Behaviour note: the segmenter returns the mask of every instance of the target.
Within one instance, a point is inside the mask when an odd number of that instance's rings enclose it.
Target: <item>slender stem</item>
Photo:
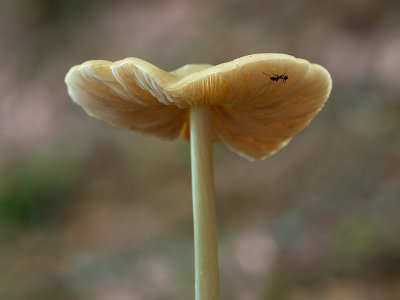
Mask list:
[[[194,106],[190,110],[191,161],[192,173],[192,186],[194,229],[195,265],[195,300],[218,300],[219,296],[218,253],[217,242],[217,229],[214,186],[213,166],[212,143],[210,136],[210,128],[209,111],[207,106]]]

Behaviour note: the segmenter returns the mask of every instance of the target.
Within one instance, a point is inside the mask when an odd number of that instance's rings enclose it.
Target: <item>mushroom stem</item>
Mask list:
[[[212,142],[210,135],[210,114],[209,109],[205,106],[193,106],[190,110],[190,125],[192,184],[193,210],[194,226],[195,274],[195,300],[218,300],[219,296],[218,252],[217,243],[217,228],[213,170],[213,165]]]

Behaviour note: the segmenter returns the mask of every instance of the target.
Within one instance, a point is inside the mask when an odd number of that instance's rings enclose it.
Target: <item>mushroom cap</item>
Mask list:
[[[117,128],[132,130],[169,139],[180,138],[190,140],[189,110],[192,105],[208,105],[210,110],[211,133],[212,141],[224,144],[237,153],[250,159],[262,159],[274,153],[289,143],[293,135],[305,128],[320,109],[330,94],[332,83],[328,71],[319,65],[284,54],[252,54],[232,61],[214,66],[206,64],[189,64],[171,72],[167,72],[143,60],[136,58],[128,58],[114,62],[102,60],[92,60],[71,68],[65,78],[70,97],[90,115],[106,122]]]

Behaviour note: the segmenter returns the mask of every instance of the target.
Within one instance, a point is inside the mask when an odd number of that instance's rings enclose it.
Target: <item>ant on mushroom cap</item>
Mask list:
[[[273,76],[270,75],[264,72],[261,72],[264,74],[268,76],[269,76],[270,80],[271,81],[263,86],[264,88],[265,86],[270,84],[273,81],[279,81],[281,79],[284,83],[289,78],[286,74],[282,74],[280,75],[272,73]]]

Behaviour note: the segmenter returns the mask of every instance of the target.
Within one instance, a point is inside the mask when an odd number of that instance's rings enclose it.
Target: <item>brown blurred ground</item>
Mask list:
[[[63,80],[69,67],[89,59],[117,60],[130,56],[140,57],[168,70],[190,63],[221,63],[250,53],[273,52],[287,53],[324,65],[333,75],[333,90],[330,100],[313,122],[282,151],[264,161],[251,163],[215,145],[215,160],[219,226],[222,299],[253,300],[398,300],[400,294],[400,1],[320,1],[157,1],[1,0],[0,9],[0,299],[10,300],[85,299],[106,300],[193,299],[193,259],[189,146],[181,141],[168,142],[114,129],[88,116],[68,98]]]

